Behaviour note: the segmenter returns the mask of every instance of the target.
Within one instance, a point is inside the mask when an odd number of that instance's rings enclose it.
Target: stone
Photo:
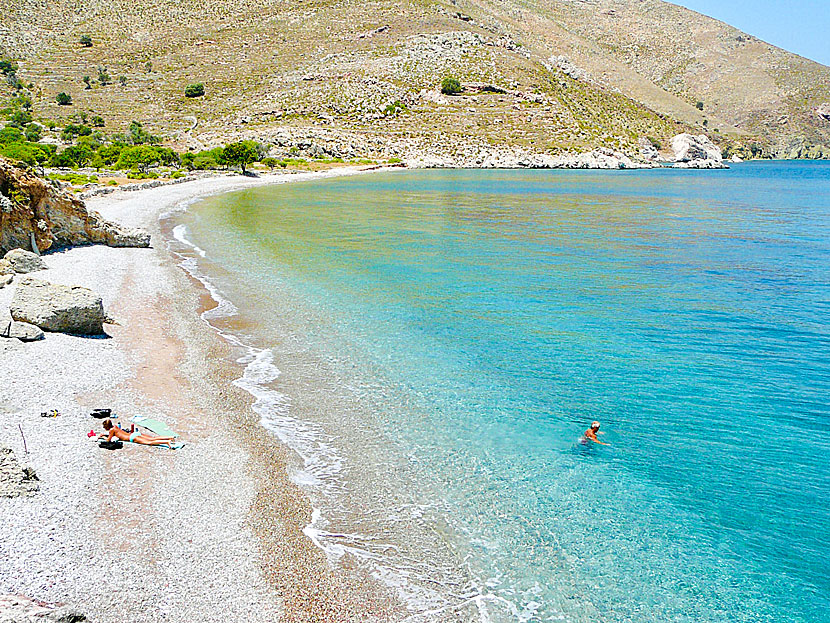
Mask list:
[[[33,469],[20,463],[10,448],[0,445],[0,497],[17,497],[23,495],[30,495],[39,489],[38,477]]]
[[[81,623],[87,620],[86,616],[77,609],[58,603],[51,603],[33,599],[23,595],[15,594],[0,595],[0,622],[5,623],[31,623],[38,622],[61,623]]]
[[[38,254],[18,248],[10,250],[3,258],[8,261],[11,266],[16,273],[29,273],[47,269],[47,265]]]
[[[655,162],[659,160],[659,152],[653,143],[647,137],[641,137],[638,142],[639,151],[642,159],[648,162]]]
[[[28,323],[11,320],[5,321],[0,321],[0,338],[8,338],[17,339],[23,342],[30,342],[44,339],[44,332],[38,327]]]
[[[825,121],[830,121],[830,103],[823,103],[815,109],[815,112],[818,117]]]
[[[80,286],[68,286],[55,284],[29,277],[20,280],[12,299],[10,310],[13,319],[19,322],[27,322],[47,331],[83,335],[102,335],[106,318],[101,297],[91,290]]]
[[[10,274],[0,274],[0,289],[12,283],[13,279],[14,279],[14,275]]]
[[[722,151],[705,135],[694,136],[688,133],[684,133],[675,136],[671,140],[671,146],[675,155],[674,162],[689,162],[697,160],[709,160],[722,163]]]
[[[15,271],[11,264],[12,263],[5,259],[0,259],[0,275],[14,275]]]

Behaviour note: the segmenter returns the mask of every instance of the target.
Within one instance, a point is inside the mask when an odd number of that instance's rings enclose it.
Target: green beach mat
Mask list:
[[[179,435],[163,422],[146,416],[137,415],[131,418],[132,422],[149,430],[157,435],[164,437],[178,437]]]

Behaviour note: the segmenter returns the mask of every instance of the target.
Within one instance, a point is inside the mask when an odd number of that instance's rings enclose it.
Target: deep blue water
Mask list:
[[[389,580],[417,587],[401,589],[424,620],[488,618],[494,621],[830,622],[830,163],[746,163],[727,171],[420,171],[385,173],[256,189],[204,200],[181,219],[188,238],[206,252],[199,268],[239,310],[237,334],[257,350],[245,360],[251,380],[280,394],[260,398],[262,418],[303,454],[295,475],[321,510],[316,536],[335,557],[349,551]],[[601,420],[607,447],[583,445],[579,436],[593,419]],[[275,365],[274,373],[256,377],[256,362]]]

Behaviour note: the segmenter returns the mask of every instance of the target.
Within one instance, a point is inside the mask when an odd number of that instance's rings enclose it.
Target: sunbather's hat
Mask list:
[[[95,409],[89,414],[93,417],[99,419],[103,419],[111,416],[112,410],[109,408],[102,408],[100,409]]]

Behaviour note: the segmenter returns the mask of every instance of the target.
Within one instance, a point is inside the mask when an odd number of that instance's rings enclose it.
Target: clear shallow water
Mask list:
[[[292,475],[307,488],[320,512],[307,532],[334,556],[354,556],[410,599],[414,620],[479,619],[498,621],[830,621],[830,220],[830,166],[824,164],[751,163],[725,171],[570,172],[554,171],[433,171],[399,172],[256,189],[208,199],[178,218],[181,243],[177,248],[228,302],[209,320],[246,346],[244,387],[258,393],[262,421],[302,454]],[[584,447],[579,436],[593,418],[601,420],[610,447]]]

